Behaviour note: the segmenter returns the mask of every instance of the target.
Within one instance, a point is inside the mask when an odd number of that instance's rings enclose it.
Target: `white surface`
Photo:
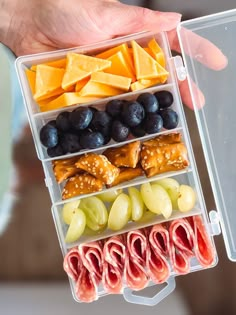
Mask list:
[[[89,304],[81,304],[74,301],[71,295],[69,285],[68,283],[59,283],[35,284],[0,284],[0,314],[5,315],[59,315],[72,315],[77,314],[90,315],[102,315],[106,314],[119,315],[132,314],[139,315],[143,314],[148,315],[152,314],[165,315],[188,315],[189,313],[181,296],[177,291],[173,293],[156,307],[139,306],[128,303],[124,300],[122,296],[109,296],[101,298],[96,302]]]

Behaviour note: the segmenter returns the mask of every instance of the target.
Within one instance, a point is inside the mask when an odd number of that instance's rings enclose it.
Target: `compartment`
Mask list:
[[[139,152],[134,149],[137,146],[141,148],[150,141],[156,141],[153,139],[162,139],[163,143],[166,141],[174,141],[167,148],[168,152],[166,153],[160,148],[158,152],[150,152],[150,155],[147,161],[154,162],[151,154],[157,154],[156,159],[160,158],[160,162],[165,170],[160,170],[155,174],[150,174],[150,178],[157,179],[161,173],[169,173],[169,176],[177,174],[180,172],[187,172],[191,171],[193,161],[192,161],[190,148],[188,144],[188,139],[183,129],[179,128],[172,132],[163,132],[158,134],[157,136],[151,135],[143,137],[140,143],[135,140],[126,142],[125,144],[120,144],[108,147],[118,150],[123,162],[123,156],[126,163],[130,159],[137,160],[139,156],[139,161],[136,166],[132,165],[129,167],[122,166],[112,159],[107,155],[108,160],[112,169],[107,166],[107,175],[116,170],[120,171],[120,174],[115,178],[113,183],[107,185],[102,178],[103,183],[102,187],[98,186],[92,192],[89,188],[87,192],[80,193],[79,187],[75,183],[76,195],[71,192],[71,186],[70,189],[71,196],[67,195],[66,200],[88,195],[92,193],[96,194],[102,191],[106,191],[112,188],[121,188],[135,184],[140,184],[146,181],[148,176],[143,165],[145,161],[145,152],[149,152],[148,150]],[[72,185],[71,181],[77,176],[81,174],[83,176],[80,169],[75,166],[81,158],[85,160],[81,154],[77,156],[73,156],[65,160],[63,159],[51,160],[43,163],[46,177],[46,184],[49,190],[53,203],[57,203],[62,201],[65,194],[65,190]],[[176,161],[176,168],[173,159],[175,156],[172,157],[173,167],[169,166],[165,154],[168,154],[177,148],[177,156],[182,159],[179,164]],[[101,179],[98,168],[103,164],[101,162],[95,169],[93,173],[91,169],[84,169],[84,174],[88,174],[93,179],[94,177],[99,185]],[[93,150],[94,161],[90,163],[98,163],[96,157],[104,156],[102,152],[108,152],[100,149],[96,150]],[[120,147],[124,148],[128,148],[124,158],[124,151],[120,152]],[[72,161],[67,165],[63,166],[66,161]],[[124,175],[127,171],[128,179],[126,179],[127,175]],[[121,182],[120,177],[125,180]],[[126,162],[126,154],[128,158]],[[120,183],[113,184],[118,181]],[[103,172],[105,177],[106,172]],[[131,149],[130,146],[135,147]]]
[[[79,245],[65,252],[64,265],[64,269],[70,279],[70,283],[74,298],[78,302],[91,301],[95,300],[104,295],[114,293],[123,294],[126,300],[133,303],[142,302],[139,304],[153,305],[153,298],[138,298],[135,294],[136,300],[131,292],[135,291],[142,296],[142,290],[148,286],[156,284],[161,287],[161,291],[157,293],[154,300],[158,300],[160,294],[160,301],[166,289],[169,293],[175,286],[174,278],[179,275],[187,274],[187,273],[212,267],[217,263],[217,256],[213,242],[208,230],[208,226],[204,216],[197,215],[184,219],[175,219],[166,224],[156,224],[147,229],[134,229],[127,233],[118,236],[105,239],[102,241]],[[162,289],[162,285],[165,281],[167,284],[167,288]],[[82,279],[86,279],[85,283]]]
[[[52,207],[52,211],[60,242],[63,248],[70,248],[81,244],[99,240],[129,231],[176,219],[190,216],[204,212],[202,197],[196,184],[193,172],[170,176],[169,174],[165,175],[161,175],[157,178],[146,180],[141,183],[137,184],[133,182],[127,187],[112,189],[108,190],[104,193],[78,198],[71,201],[56,204]],[[66,235],[71,224],[72,226],[68,236]],[[74,235],[77,239],[74,241],[70,241]],[[73,213],[80,213],[75,216],[72,221]],[[183,201],[187,202],[183,208]],[[173,181],[166,181],[173,178]],[[136,204],[136,211],[133,209]],[[80,232],[83,234],[77,237]]]

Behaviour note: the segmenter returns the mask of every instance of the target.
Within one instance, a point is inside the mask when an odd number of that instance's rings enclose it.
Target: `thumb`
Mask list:
[[[146,30],[147,31],[156,31],[154,32],[168,31],[174,29],[181,20],[181,14],[172,12],[164,12],[154,11],[143,7],[133,6],[111,1],[107,3],[105,11],[103,13],[103,25],[110,26],[106,29],[106,33],[110,36],[114,36],[125,35]]]

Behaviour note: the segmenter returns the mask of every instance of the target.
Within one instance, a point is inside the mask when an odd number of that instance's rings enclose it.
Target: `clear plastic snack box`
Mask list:
[[[61,215],[64,204],[87,196],[83,195],[63,201],[61,196],[64,184],[58,184],[53,173],[52,161],[58,159],[81,155],[86,152],[102,153],[107,147],[117,147],[136,140],[131,139],[121,143],[112,142],[105,146],[95,150],[87,150],[54,158],[49,157],[39,138],[39,131],[44,124],[53,119],[62,111],[70,111],[80,106],[91,106],[103,110],[107,102],[112,99],[135,100],[139,94],[146,92],[154,93],[158,91],[167,90],[173,94],[174,100],[172,107],[179,115],[179,123],[176,129],[170,130],[163,130],[157,134],[147,135],[141,138],[141,142],[161,134],[180,132],[188,153],[189,165],[186,169],[178,171],[160,174],[149,178],[142,176],[108,189],[112,190],[122,188],[125,192],[128,186],[138,187],[142,184],[169,177],[175,178],[178,182],[192,186],[196,192],[197,200],[194,208],[186,213],[174,211],[168,221],[189,216],[198,215],[202,216],[206,229],[214,245],[213,236],[220,234],[221,230],[224,238],[229,259],[236,261],[236,227],[235,196],[236,170],[235,165],[236,143],[235,139],[236,129],[235,118],[236,112],[235,107],[236,91],[235,86],[236,68],[235,55],[233,47],[236,28],[236,9],[226,12],[187,21],[180,24],[178,28],[178,32],[184,63],[180,56],[172,57],[166,34],[158,34],[147,32],[126,36],[87,46],[34,55],[19,57],[16,61],[16,67],[38,156],[42,163],[45,174],[45,180],[52,202],[52,212],[63,256],[73,247],[80,244],[102,239],[166,221],[163,216],[151,216],[139,222],[129,222],[123,229],[116,232],[107,229],[100,233],[83,235],[77,242],[69,244],[65,242],[66,225],[63,221]],[[56,60],[65,57],[68,52],[75,52],[93,55],[122,43],[129,43],[133,39],[142,45],[146,44],[153,36],[164,51],[167,63],[166,69],[169,73],[168,81],[164,84],[151,87],[147,89],[115,96],[83,104],[46,112],[40,112],[34,100],[24,71],[33,65]],[[217,209],[206,209],[200,182],[179,91],[177,80],[183,80],[188,77],[191,92],[198,126]],[[211,62],[205,59],[204,48],[204,42],[192,40],[192,32],[214,43],[224,54],[228,59],[228,64],[226,68],[219,71],[212,70],[203,65]],[[154,297],[148,297],[134,294],[131,289],[124,287],[123,294],[125,299],[132,303],[150,305],[155,305],[175,289],[175,275],[172,271],[165,287],[158,292]],[[200,103],[194,90],[194,81],[204,94],[206,102],[205,106],[199,110]],[[204,269],[194,257],[191,261],[190,272]],[[71,287],[74,298],[79,302],[75,293],[75,285],[70,278]],[[107,294],[100,286],[98,293],[99,297]],[[216,264],[218,259],[216,254],[212,268]],[[102,192],[97,192],[88,196],[97,195]]]

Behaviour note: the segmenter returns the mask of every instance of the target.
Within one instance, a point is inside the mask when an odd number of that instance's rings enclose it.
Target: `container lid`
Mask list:
[[[214,195],[217,209],[221,220],[222,231],[229,259],[236,261],[236,50],[235,45],[236,23],[236,10],[228,11],[183,22],[179,26],[177,31],[186,68],[200,135]],[[203,93],[205,98],[205,107],[198,109],[201,102],[201,96],[196,91],[194,81]],[[222,53],[227,57],[228,65],[222,54]]]

